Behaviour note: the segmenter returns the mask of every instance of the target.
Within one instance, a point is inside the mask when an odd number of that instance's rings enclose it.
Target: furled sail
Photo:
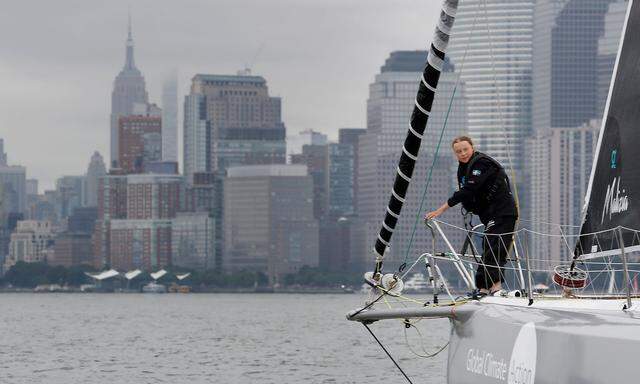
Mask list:
[[[576,256],[586,257],[620,253],[620,235],[624,241],[623,245],[626,251],[640,250],[638,235],[632,230],[640,230],[640,150],[637,146],[640,142],[640,1],[630,0],[615,68],[603,120],[604,124],[599,136],[595,159],[585,200],[584,215],[580,238],[576,245]]]
[[[412,176],[416,160],[417,160],[421,143],[433,102],[440,74],[443,68],[446,48],[448,44],[458,5],[458,0],[444,0],[438,22],[427,58],[427,63],[420,82],[410,123],[406,138],[403,146],[395,180],[385,216],[374,247],[374,251],[376,255],[376,264],[374,275],[381,271],[385,251],[390,246],[390,242],[401,212]]]

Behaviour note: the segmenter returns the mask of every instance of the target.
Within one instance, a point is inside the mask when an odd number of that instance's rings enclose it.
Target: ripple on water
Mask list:
[[[58,294],[0,294],[0,307],[13,309],[0,312],[0,322],[4,328],[0,351],[0,383],[99,384],[185,382],[192,384],[219,382],[238,384],[338,383],[343,384],[368,382],[383,377],[392,381],[401,380],[392,364],[361,326],[344,320],[344,313],[360,305],[359,295],[260,295],[204,294],[182,295],[88,294],[84,295]],[[404,344],[402,323],[388,322],[371,325],[374,331],[387,345],[406,371],[423,383],[444,383],[446,352],[431,360],[416,358]],[[424,340],[427,350],[446,339],[449,330],[447,322],[432,321],[425,325]],[[421,376],[427,366],[431,375]]]

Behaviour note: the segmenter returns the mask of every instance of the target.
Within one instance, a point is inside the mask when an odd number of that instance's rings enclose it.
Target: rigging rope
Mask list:
[[[410,384],[414,384],[411,380],[391,355],[381,342],[372,331],[368,326],[367,324],[363,323],[362,322],[363,325],[369,332],[376,341],[391,360],[402,374],[405,378]]]
[[[444,345],[434,352],[432,353],[427,352],[424,346],[422,334],[416,326],[407,319],[404,322],[405,326],[404,333],[405,341],[410,351],[415,355],[422,358],[431,358],[435,357],[443,351],[449,344],[448,340]],[[421,354],[415,351],[411,346],[408,339],[407,333],[407,329],[412,327],[415,329],[421,341],[420,345],[422,350],[425,354]]]

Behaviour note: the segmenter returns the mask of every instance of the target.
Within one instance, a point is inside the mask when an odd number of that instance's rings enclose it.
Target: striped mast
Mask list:
[[[373,275],[377,280],[382,269],[385,252],[390,245],[391,238],[398,222],[419,153],[420,147],[433,102],[438,82],[444,63],[445,54],[454,22],[459,0],[444,0],[432,42],[427,57],[427,63],[421,78],[409,127],[397,169],[397,173],[384,219],[375,243],[374,250],[376,257],[376,263]]]

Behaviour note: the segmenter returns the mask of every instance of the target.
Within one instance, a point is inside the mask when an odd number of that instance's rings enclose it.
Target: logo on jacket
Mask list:
[[[612,215],[628,211],[629,201],[625,188],[620,191],[621,177],[615,177],[607,187],[601,221],[602,225],[606,216],[611,220]]]
[[[472,173],[472,175],[477,176],[478,176],[482,173],[481,172],[480,170],[473,170]]]

